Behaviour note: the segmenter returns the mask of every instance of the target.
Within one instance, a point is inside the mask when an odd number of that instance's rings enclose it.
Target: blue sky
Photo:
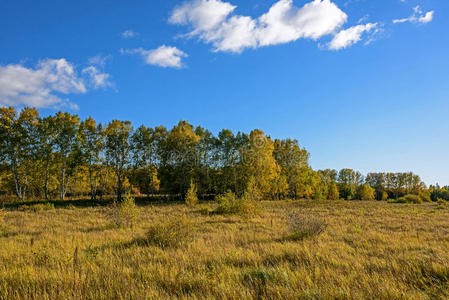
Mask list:
[[[371,171],[412,171],[419,174],[427,183],[449,184],[448,134],[449,130],[449,34],[449,2],[440,0],[331,0],[231,1],[205,0],[183,1],[94,1],[2,0],[0,6],[0,105],[35,105],[45,115],[62,109],[104,122],[114,119],[131,120],[135,126],[142,124],[172,126],[182,119],[207,128],[216,133],[223,128],[247,132],[257,127],[276,138],[294,137],[311,152],[311,163],[314,168],[353,168],[365,173]]]

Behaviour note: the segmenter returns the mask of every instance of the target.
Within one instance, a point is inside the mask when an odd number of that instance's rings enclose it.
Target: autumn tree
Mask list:
[[[90,117],[80,123],[79,130],[79,145],[82,161],[87,168],[88,172],[88,177],[90,189],[91,200],[95,200],[96,198],[100,177],[100,172],[102,160],[102,155],[104,148],[104,136],[101,124],[97,125],[95,120]]]
[[[23,201],[26,197],[30,170],[30,166],[36,158],[39,115],[37,109],[26,107],[21,110],[19,114],[12,108],[0,108],[0,156],[1,160],[9,165],[14,182],[15,192],[19,200]]]
[[[105,146],[106,158],[110,165],[114,170],[116,178],[116,196],[117,202],[121,202],[121,196],[123,192],[123,185],[126,179],[125,176],[125,172],[130,162],[131,146],[131,142],[130,140],[133,129],[129,121],[112,120],[105,128]]]
[[[72,171],[76,166],[76,159],[78,143],[77,135],[80,121],[77,115],[73,115],[69,113],[58,112],[55,117],[54,121],[55,127],[55,139],[54,143],[60,162],[60,199],[64,200],[67,190],[68,181],[65,175],[72,175]]]
[[[301,148],[297,140],[286,139],[284,140],[275,140],[274,145],[274,156],[278,165],[280,166],[281,172],[281,176],[284,177],[287,183],[288,191],[289,196],[295,198],[297,197],[299,193],[298,189],[304,182],[308,174],[308,166],[309,154],[306,150]]]
[[[243,170],[248,179],[252,177],[254,178],[256,187],[264,197],[265,196],[269,195],[275,180],[280,176],[280,172],[281,170],[276,161],[273,155],[274,147],[274,143],[270,138],[266,137],[263,131],[259,130],[253,130],[250,134],[249,144],[244,150]]]
[[[163,180],[166,188],[175,193],[180,193],[184,199],[189,183],[193,178],[194,172],[197,162],[197,154],[196,150],[200,137],[196,134],[192,125],[185,121],[181,121],[170,130],[160,144],[161,162],[161,177]]]

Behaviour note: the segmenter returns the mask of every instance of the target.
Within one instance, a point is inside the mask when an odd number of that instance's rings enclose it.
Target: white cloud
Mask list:
[[[121,50],[121,54],[138,54],[142,56],[147,64],[158,66],[166,68],[167,67],[180,68],[184,66],[182,62],[182,57],[188,57],[188,55],[182,51],[175,47],[163,45],[158,48],[151,50],[141,49],[143,48],[133,49],[129,49]]]
[[[329,49],[333,50],[337,50],[341,49],[346,48],[360,41],[361,37],[364,32],[369,32],[377,27],[378,23],[366,23],[368,24],[354,26],[347,29],[343,30],[336,34],[328,45]]]
[[[137,36],[138,34],[138,33],[132,30],[126,30],[120,34],[122,38],[127,39],[133,38]]]
[[[113,85],[111,81],[110,82],[111,77],[110,74],[105,73],[100,71],[97,67],[93,66],[90,66],[83,69],[82,73],[87,75],[89,81],[93,87],[97,89],[99,88],[103,88],[112,87]]]
[[[169,20],[170,23],[191,26],[192,30],[187,36],[196,36],[207,43],[212,43],[216,51],[240,52],[247,48],[255,48],[291,42],[303,38],[308,38],[316,40],[326,35],[332,34],[346,22],[348,16],[329,0],[314,0],[301,7],[297,7],[293,4],[293,0],[281,0],[272,5],[268,12],[255,19],[247,16],[234,15],[230,16],[236,7],[229,3],[216,0],[195,0],[175,8]]]
[[[432,21],[434,16],[434,11],[430,11],[425,13],[424,14],[420,7],[421,6],[417,6],[413,8],[414,13],[409,17],[407,18],[397,19],[393,20],[394,24],[407,22],[424,24],[428,23]]]
[[[236,7],[228,3],[217,0],[198,0],[189,2],[175,8],[169,20],[172,24],[191,24],[194,28],[194,34],[198,34],[202,31],[212,30],[221,24],[226,18]]]
[[[66,95],[71,94],[82,94],[88,92],[89,82],[83,77],[78,75],[73,65],[65,59],[48,59],[40,61],[35,68],[28,68],[20,64],[11,64],[4,66],[0,66],[0,105],[9,106],[21,106],[26,105],[41,108],[45,107],[52,108],[64,106],[68,106],[72,109],[77,109],[77,105],[72,103],[67,99],[61,99],[60,94]],[[97,76],[101,73],[96,73]]]
[[[102,67],[103,69],[108,62],[108,61],[112,60],[112,55],[107,55],[105,56],[101,55],[97,55],[88,59],[88,63],[92,65],[96,65]]]

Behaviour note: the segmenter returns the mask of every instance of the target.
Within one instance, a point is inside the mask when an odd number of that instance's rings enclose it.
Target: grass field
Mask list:
[[[111,208],[105,206],[53,208],[53,207],[6,209],[0,212],[0,299],[151,299],[174,298],[263,299],[442,299],[449,298],[449,208],[434,204],[413,205],[378,202],[354,202],[279,201],[262,203],[259,214],[249,217],[208,214],[196,208],[191,209],[181,204],[151,204],[139,206],[140,216],[133,228],[117,227],[111,217]],[[307,217],[313,216],[323,220],[328,225],[321,235],[300,241],[287,240],[286,214],[296,211]],[[172,238],[181,240],[183,236],[192,236],[183,243],[170,245],[153,243],[145,237],[149,230],[166,229],[167,220],[183,216],[184,228],[171,228],[180,232]]]

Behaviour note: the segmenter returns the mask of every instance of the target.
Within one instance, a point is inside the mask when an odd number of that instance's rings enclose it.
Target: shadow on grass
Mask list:
[[[85,199],[61,200],[50,200],[46,201],[44,200],[28,201],[20,202],[16,201],[12,201],[0,203],[0,208],[12,210],[18,210],[22,208],[30,207],[34,205],[45,204],[52,204],[56,208],[68,208],[73,207],[78,208],[101,207],[109,206],[114,202],[114,198],[109,197],[102,200],[98,199],[97,200]],[[155,196],[143,197],[135,196],[135,203],[140,206],[153,205],[162,205],[160,206],[175,204],[179,204],[184,203],[179,196],[153,195]]]

